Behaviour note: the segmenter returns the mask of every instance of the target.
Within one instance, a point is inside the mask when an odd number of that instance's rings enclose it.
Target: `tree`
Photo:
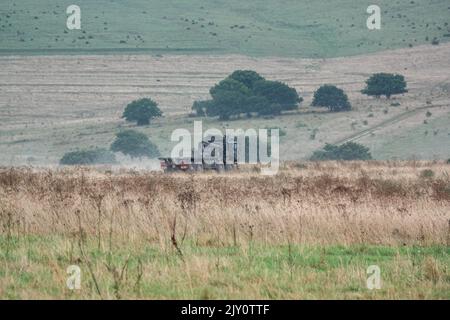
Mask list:
[[[250,89],[240,82],[230,78],[227,78],[211,88],[210,93],[213,98],[212,102],[207,105],[206,114],[209,116],[218,116],[222,120],[226,120],[235,115],[238,115],[245,112],[245,102],[251,94]]]
[[[281,82],[277,81],[260,80],[255,83],[253,93],[258,96],[261,96],[267,99],[271,105],[273,104],[281,106],[281,110],[293,110],[297,108],[299,103],[301,103],[303,100],[298,94],[296,90]]]
[[[242,83],[238,81],[231,78],[226,78],[220,82],[210,89],[210,93],[213,98],[214,98],[219,94],[220,94],[224,92],[229,92],[242,95],[247,96],[251,95],[251,92],[249,88]]]
[[[339,111],[350,110],[351,106],[348,100],[347,96],[342,89],[340,89],[333,85],[322,85],[316,92],[315,90],[312,106],[319,107],[327,107],[331,112]]]
[[[245,86],[251,90],[255,89],[254,88],[255,83],[262,80],[266,80],[261,76],[257,72],[249,70],[236,70],[228,77],[234,80],[238,81],[245,85]]]
[[[212,103],[207,106],[206,113],[207,115],[212,117],[217,116],[222,120],[228,120],[231,116],[235,116],[245,112],[244,106],[245,102],[248,97],[242,93],[230,91],[220,91],[216,92]]]
[[[207,100],[203,101],[194,101],[192,108],[195,112],[196,116],[200,117],[204,117],[206,115],[206,111],[210,106],[213,102],[213,100]]]
[[[197,115],[202,115],[204,111],[208,117],[219,116],[221,120],[226,120],[233,116],[238,116],[244,113],[249,116],[253,113],[258,113],[258,115],[279,115],[283,111],[296,109],[299,103],[303,100],[298,94],[296,90],[281,82],[275,81],[268,81],[254,71],[248,70],[237,70],[209,90],[213,100],[201,101],[196,101],[192,108],[196,111]]]
[[[408,92],[406,88],[407,84],[404,78],[404,76],[396,74],[378,73],[371,76],[366,82],[367,86],[361,93],[371,96],[379,97],[385,95],[389,99],[392,95],[396,94],[400,94]]]
[[[258,110],[257,108],[258,115],[263,116],[269,116],[280,115],[283,109],[281,105],[278,103],[271,103],[267,101],[267,100],[263,98],[263,99],[259,105],[257,105]]]
[[[162,112],[158,107],[157,103],[148,98],[144,98],[139,100],[134,101],[127,105],[124,111],[122,118],[124,118],[128,121],[136,121],[138,126],[149,125],[151,119],[162,116]]]
[[[132,130],[127,130],[120,132],[116,135],[116,139],[111,146],[111,150],[114,152],[120,152],[126,155],[129,155],[134,158],[141,157],[149,157],[147,158],[158,157],[160,154],[158,148],[153,144],[145,134]]]
[[[270,102],[264,97],[255,95],[248,97],[246,101],[245,102],[246,108],[246,112],[249,114],[255,112],[259,114],[257,115],[269,115],[273,114]]]
[[[108,164],[113,164],[117,163],[115,155],[110,151],[106,149],[99,148],[92,150],[84,150],[69,152],[67,153],[61,158],[60,163],[62,165],[85,165]]]
[[[371,153],[368,148],[360,144],[352,142],[348,142],[342,145],[336,145],[326,144],[322,150],[315,151],[309,160],[315,161],[328,160],[368,160],[372,159]]]

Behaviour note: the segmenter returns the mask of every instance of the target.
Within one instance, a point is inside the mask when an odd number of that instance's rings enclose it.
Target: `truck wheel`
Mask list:
[[[231,171],[235,170],[235,165],[231,164],[227,164],[226,166],[225,164],[225,171]]]
[[[225,166],[221,164],[220,164],[216,166],[216,171],[219,173],[223,173],[225,170]]]

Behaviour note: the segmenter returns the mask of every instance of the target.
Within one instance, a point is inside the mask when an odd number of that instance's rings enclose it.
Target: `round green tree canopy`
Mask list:
[[[366,82],[367,86],[362,92],[362,93],[370,96],[374,96],[378,97],[384,95],[389,99],[392,95],[405,93],[409,91],[406,88],[407,84],[404,78],[404,76],[396,74],[382,73],[378,73],[371,76]]]
[[[162,116],[162,112],[158,107],[157,103],[151,99],[147,98],[145,98],[138,100],[134,101],[127,105],[124,112],[122,117],[131,122],[136,121],[138,126],[146,125],[150,124],[150,120],[154,118]]]
[[[314,93],[314,97],[313,99],[312,106],[321,107],[326,107],[330,109],[330,111],[339,111],[350,110],[351,106],[346,95],[343,90],[333,85],[323,85]]]
[[[111,146],[111,150],[115,152],[120,152],[133,158],[142,157],[154,158],[160,156],[157,146],[153,144],[145,134],[132,130],[127,130],[120,132],[116,135],[116,139]]]

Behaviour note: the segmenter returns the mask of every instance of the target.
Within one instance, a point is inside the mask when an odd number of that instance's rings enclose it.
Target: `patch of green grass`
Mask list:
[[[183,253],[182,260],[171,247],[139,240],[129,241],[113,240],[113,250],[109,252],[105,243],[98,250],[96,238],[88,238],[83,247],[84,254],[79,250],[77,238],[60,236],[38,237],[23,236],[17,239],[9,257],[0,256],[0,298],[9,299],[32,298],[53,298],[82,299],[100,298],[93,282],[96,278],[102,298],[213,299],[293,299],[330,298],[334,299],[351,298],[437,298],[450,299],[450,248],[443,246],[419,247],[395,247],[360,245],[345,246],[291,245],[273,245],[258,243],[249,243],[236,247],[212,246],[197,246],[194,241],[187,240],[180,246]],[[382,289],[371,291],[366,288],[366,268],[371,265],[377,265],[381,268]],[[67,267],[75,264],[81,268],[81,290],[71,291],[66,287]],[[125,270],[126,274],[118,285],[114,278],[114,274],[107,269]],[[6,238],[2,235],[0,242],[2,249],[6,244]]]
[[[226,2],[202,0],[193,0],[186,2],[174,0],[160,1],[150,0],[100,0],[96,1],[82,0],[76,2],[81,7],[82,29],[74,31],[66,29],[66,8],[73,3],[66,0],[62,1],[40,0],[38,4],[32,0],[4,0],[0,13],[0,54],[38,54],[113,53],[128,52],[160,54],[173,53],[205,53],[209,54],[234,53],[258,56],[322,57],[345,56],[428,43],[433,39],[448,41],[446,23],[448,19],[448,0],[438,0],[427,3],[420,1],[400,0],[395,2],[384,0],[376,2],[382,8],[382,29],[378,31],[369,31],[366,26],[368,3],[355,4],[354,0],[320,1],[285,1],[281,3],[265,0],[244,1],[232,0]]]
[[[64,153],[79,149],[92,148],[100,146],[109,147],[113,141],[116,133],[127,128],[140,131],[148,135],[149,139],[157,145],[162,155],[166,156],[170,155],[172,148],[179,142],[170,142],[172,131],[178,128],[184,128],[193,133],[193,123],[185,123],[185,116],[168,116],[163,119],[158,119],[149,126],[139,127],[119,122],[100,122],[94,125],[82,122],[72,123],[62,126],[28,127],[25,134],[16,129],[0,129],[0,136],[4,137],[5,141],[11,137],[39,137],[39,141],[23,143],[12,145],[0,143],[0,163],[24,163],[31,154],[35,159],[33,165],[58,163]],[[365,118],[367,109],[360,105],[360,110],[354,110],[343,113],[325,113],[318,117],[314,114],[299,112],[284,115],[270,119],[261,118],[241,119],[225,122],[210,118],[202,118],[204,132],[210,128],[227,129],[239,129],[280,128],[280,123],[283,123],[282,129],[286,134],[281,133],[280,146],[280,155],[282,160],[293,160],[306,159],[316,150],[322,148],[325,143],[333,143],[338,139],[352,134],[361,129],[366,129],[379,121],[393,117],[402,112],[400,108],[393,108],[388,115],[380,115],[367,126],[362,126],[362,122]],[[375,159],[389,159],[396,157],[403,159],[409,159],[413,157],[420,159],[448,159],[450,155],[450,142],[448,129],[450,122],[450,112],[440,117],[432,118],[429,125],[431,131],[426,137],[423,132],[423,125],[420,123],[413,127],[395,124],[389,127],[395,130],[386,134],[382,131],[377,131],[375,137],[369,135],[355,141],[370,148],[371,153]],[[438,129],[438,135],[433,134]],[[299,122],[306,125],[299,126]],[[159,167],[159,162],[155,164]]]
[[[407,159],[415,158],[416,159],[447,159],[450,155],[450,131],[448,130],[450,123],[450,114],[447,113],[439,117],[433,118],[427,120],[427,134],[424,134],[424,129],[423,125],[418,124],[414,126],[402,126],[401,130],[395,133],[383,134],[377,133],[378,136],[377,141],[367,141],[367,139],[362,139],[358,142],[372,146],[371,150],[376,159],[390,159],[394,158]]]

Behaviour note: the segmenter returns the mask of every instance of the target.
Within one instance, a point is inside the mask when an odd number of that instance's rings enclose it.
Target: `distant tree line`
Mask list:
[[[267,80],[256,72],[249,70],[237,70],[209,90],[212,99],[194,102],[192,108],[196,116],[217,117],[222,120],[227,120],[233,117],[238,117],[243,114],[250,116],[254,114],[261,116],[270,116],[279,115],[284,111],[296,110],[303,99],[295,89],[281,82]],[[384,94],[388,99],[395,94],[407,93],[406,82],[403,76],[394,74],[378,73],[370,77],[366,82],[366,87],[361,93],[378,98]],[[324,84],[315,92],[312,107],[326,107],[332,112],[347,111],[353,109],[346,93],[334,85]]]
[[[156,145],[151,142],[146,134],[133,130],[125,130],[116,134],[116,138],[110,147],[110,149],[99,148],[90,150],[79,150],[66,153],[60,160],[60,165],[105,165],[116,164],[117,162],[115,153],[120,153],[135,158],[154,158],[160,155],[159,151]]]
[[[217,117],[222,120],[226,120],[243,115],[250,117],[254,115],[261,116],[274,116],[279,115],[286,111],[296,110],[303,99],[295,89],[282,82],[267,80],[255,71],[247,70],[237,70],[214,86],[209,91],[211,99],[202,101],[194,101],[192,108],[197,116]],[[144,157],[159,157],[159,150],[144,133],[132,130],[126,130],[116,134],[116,138],[109,149],[99,148],[88,150],[80,150],[67,153],[61,158],[60,163],[66,165],[112,164],[117,162],[115,153],[120,152],[133,158]],[[366,86],[361,93],[378,98],[384,95],[389,99],[392,95],[406,93],[406,82],[403,75],[383,73],[378,73],[371,76],[366,82]],[[321,86],[315,91],[312,103],[312,107],[326,107],[332,112],[348,111],[352,109],[347,94],[335,85],[326,84]],[[356,159],[365,160],[372,159],[369,150],[363,146],[353,143],[349,143],[339,146],[327,145],[321,150],[316,151],[310,159],[315,160],[351,160]],[[130,102],[125,108],[122,117],[129,122],[135,122],[137,126],[145,126],[150,124],[152,120],[162,116],[162,112],[155,101],[149,98],[144,98]]]

